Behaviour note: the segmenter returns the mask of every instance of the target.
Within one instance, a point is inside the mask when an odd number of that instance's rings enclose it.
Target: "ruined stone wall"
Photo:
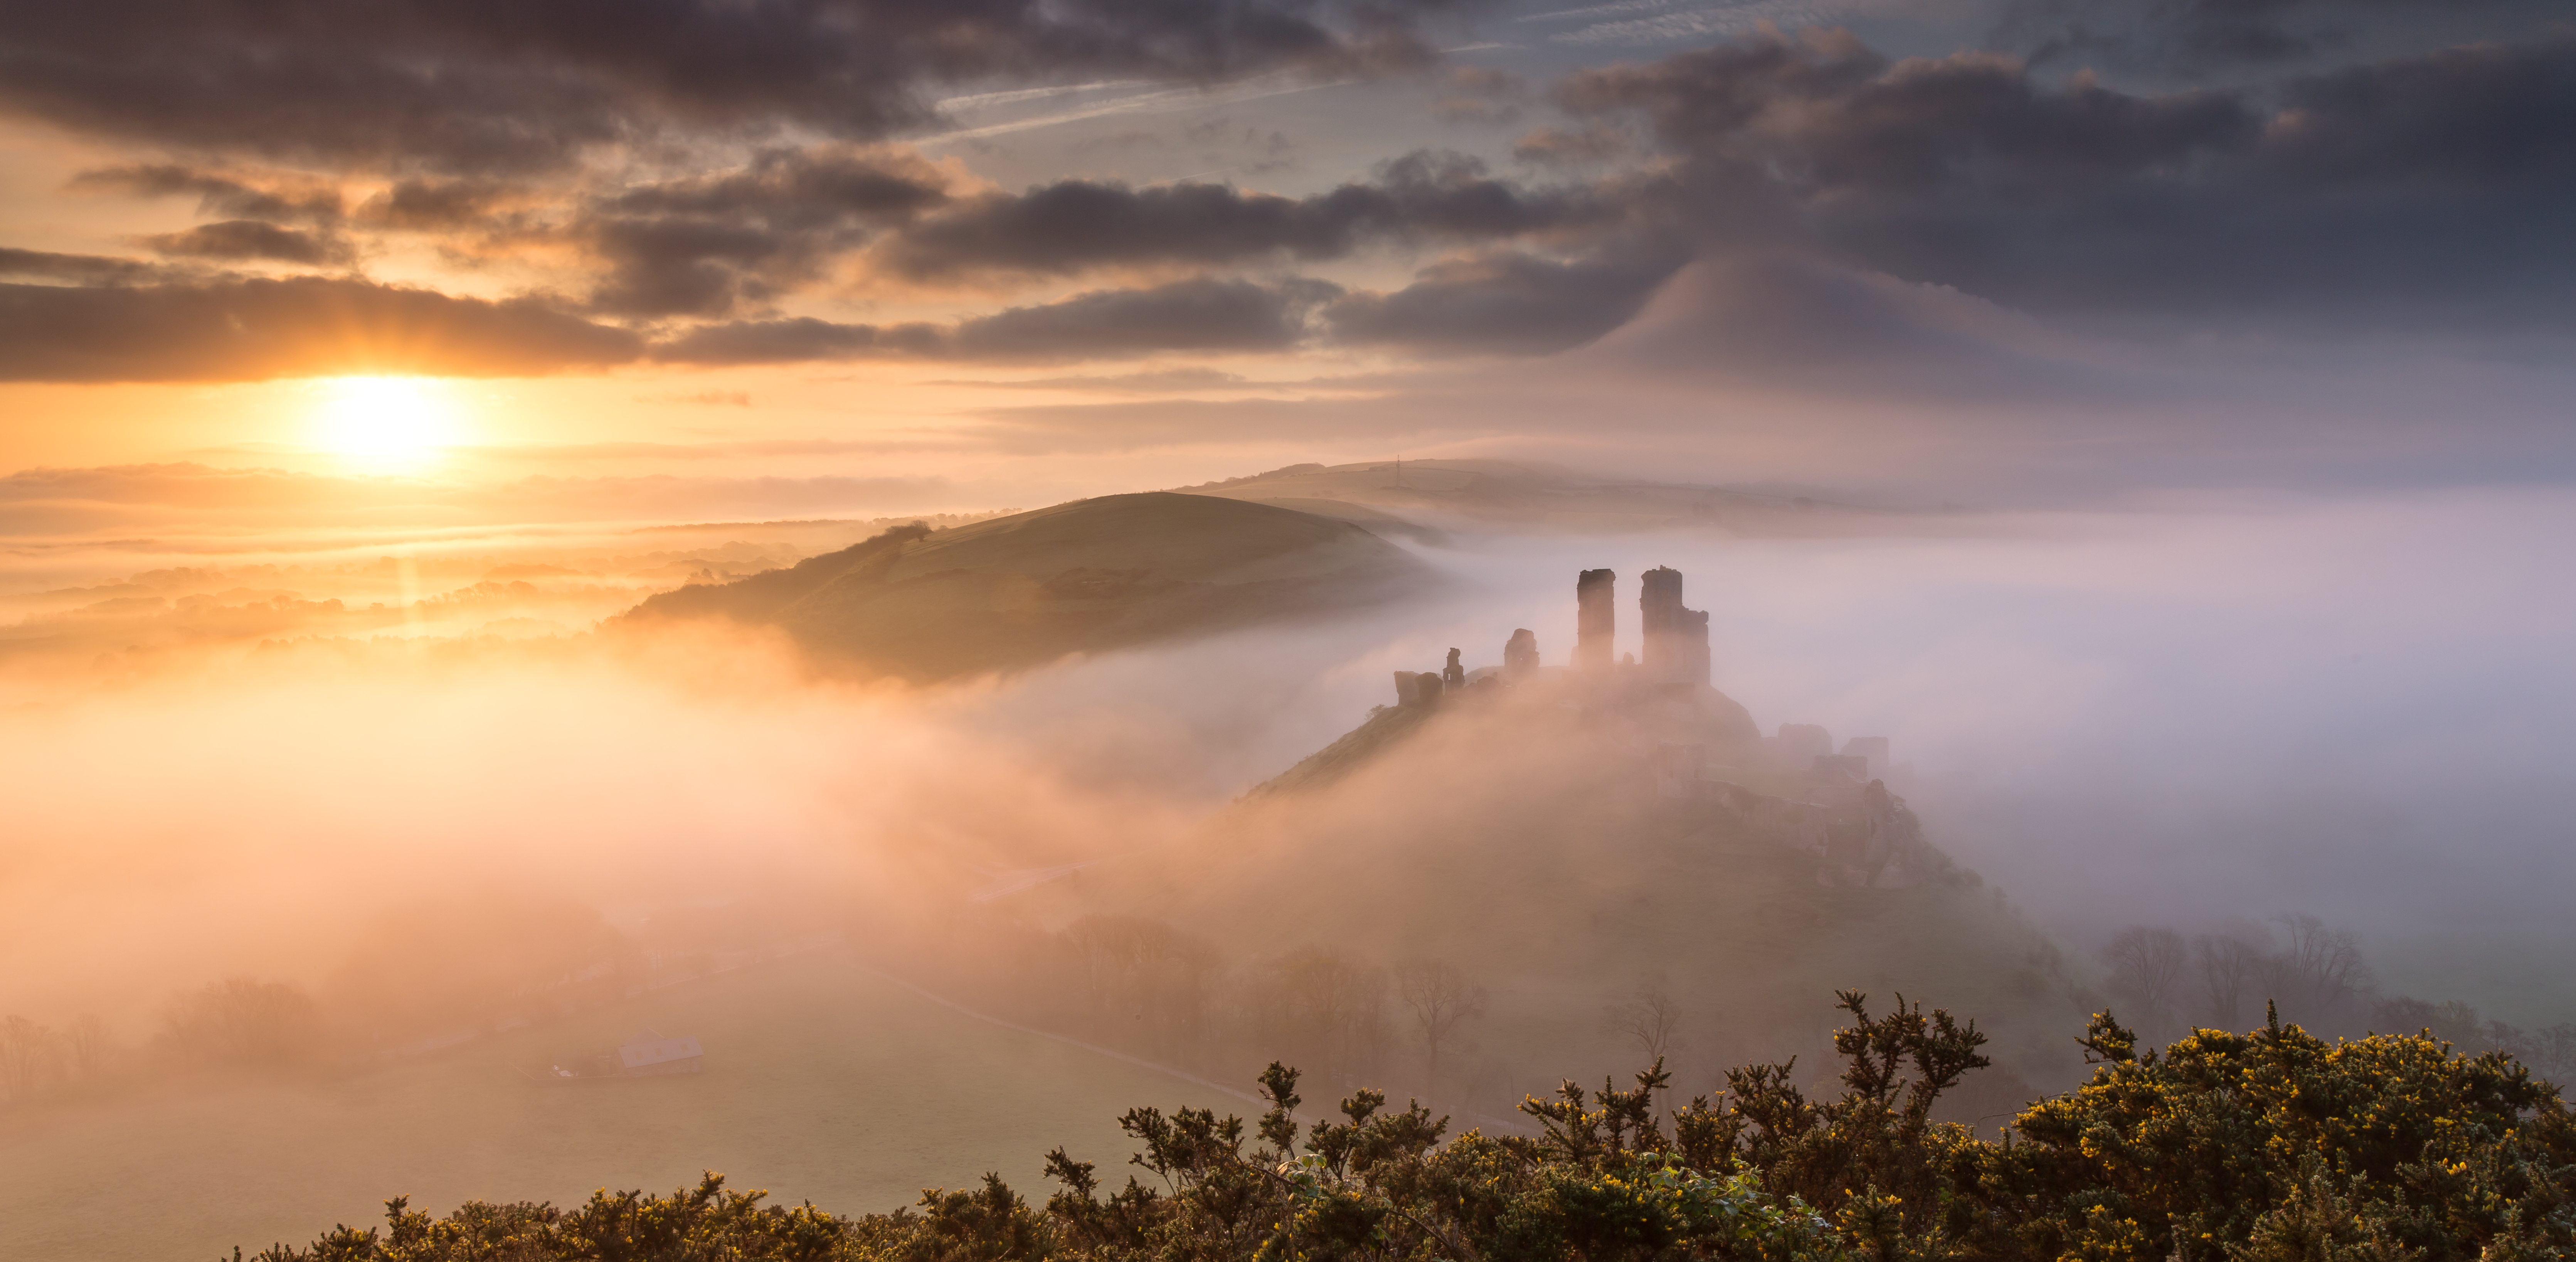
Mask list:
[[[1709,614],[1683,607],[1683,574],[1667,566],[1648,571],[1641,580],[1640,608],[1644,647],[1642,664],[1650,681],[1657,683],[1684,683],[1706,685],[1711,677],[1708,638]]]
[[[1605,672],[1612,664],[1615,633],[1615,572],[1607,568],[1580,571],[1577,589],[1578,612],[1577,639],[1571,664],[1577,672]]]

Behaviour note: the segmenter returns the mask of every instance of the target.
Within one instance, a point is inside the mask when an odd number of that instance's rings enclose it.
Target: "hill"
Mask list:
[[[1435,581],[1435,571],[1357,523],[1276,506],[1219,497],[1154,492],[1100,497],[941,531],[902,526],[849,548],[731,583],[697,585],[649,598],[620,620],[632,626],[663,619],[717,617],[784,628],[807,646],[918,679],[1035,665],[1073,652],[1097,651],[1258,622],[1336,612],[1393,599]]]
[[[1282,957],[1314,943],[1381,966],[1412,960],[1449,960],[1491,991],[1465,1105],[1493,1115],[1567,1071],[1624,1072],[1644,1057],[1614,1009],[1659,994],[1673,1005],[1676,1086],[1701,1092],[1725,1065],[1795,1056],[1807,1074],[1829,1063],[1830,993],[1841,987],[1933,997],[1986,1023],[1999,1067],[1957,1101],[1971,1119],[2005,1107],[2034,1086],[2064,1084],[2080,1067],[2064,1034],[2090,999],[2060,968],[2056,949],[1989,888],[1920,839],[1918,820],[1881,786],[1821,783],[1775,763],[1738,705],[1715,692],[1609,685],[1553,674],[1512,687],[1472,685],[1428,708],[1388,706],[1344,740],[1245,797],[1183,844],[1104,860],[1065,880],[1012,896],[1020,915],[1057,926],[1100,915],[1148,916],[1249,960]],[[1420,1055],[1396,1043],[1376,1071],[1391,1088],[1419,1082]],[[1673,751],[1696,764],[1673,776]]]
[[[1596,477],[1556,466],[1487,459],[1438,459],[1294,465],[1250,476],[1181,488],[1186,493],[1276,505],[1359,522],[1383,533],[1417,530],[1437,534],[1433,524],[1414,517],[1434,517],[1513,527],[1589,531],[1707,528],[1739,535],[1779,536],[1840,535],[1901,531],[1923,525],[1908,513],[1841,502],[1810,487],[1744,488]]]

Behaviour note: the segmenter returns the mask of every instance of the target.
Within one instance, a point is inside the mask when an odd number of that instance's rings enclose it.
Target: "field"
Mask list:
[[[1042,1200],[1041,1156],[1056,1143],[1109,1171],[1131,1151],[1114,1118],[1136,1104],[1249,1107],[1206,1088],[1056,1041],[997,1027],[939,1006],[824,953],[774,961],[397,1067],[325,1080],[159,1084],[113,1097],[0,1115],[0,1256],[22,1262],[206,1259],[283,1240],[302,1242],[337,1223],[380,1223],[384,1199],[399,1194],[439,1213],[466,1199],[574,1201],[601,1186],[669,1191],[716,1169],[733,1185],[852,1214],[911,1203],[923,1187],[964,1185],[990,1169]],[[709,1068],[698,1076],[568,1087],[521,1081],[514,1069],[563,1053],[606,1046],[643,1026],[702,1038]]]

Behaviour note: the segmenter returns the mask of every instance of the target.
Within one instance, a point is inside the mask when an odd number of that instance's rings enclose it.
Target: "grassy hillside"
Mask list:
[[[1072,652],[1095,651],[1247,623],[1338,611],[1397,597],[1432,580],[1432,572],[1400,549],[1352,522],[1267,505],[1205,496],[1147,493],[1102,497],[941,531],[901,529],[793,567],[722,585],[704,585],[654,597],[632,611],[630,624],[677,617],[717,617],[782,626],[810,646],[914,678],[934,678],[1041,663]]]
[[[668,1191],[713,1168],[740,1186],[845,1212],[882,1211],[914,1200],[923,1186],[967,1184],[993,1169],[1020,1186],[1039,1186],[1043,1151],[1059,1142],[1108,1169],[1131,1149],[1113,1119],[1136,1103],[1246,1106],[1202,1087],[1044,1038],[999,1028],[936,1005],[821,954],[763,964],[426,1060],[328,1080],[169,1083],[110,1100],[60,1103],[0,1116],[0,1256],[21,1262],[201,1259],[278,1240],[305,1241],[337,1222],[378,1223],[385,1197],[409,1193],[418,1206],[451,1206],[469,1198],[578,1200],[600,1185]],[[607,1046],[643,1026],[701,1037],[709,1060],[703,1076],[568,1087],[524,1082],[517,1068]]]

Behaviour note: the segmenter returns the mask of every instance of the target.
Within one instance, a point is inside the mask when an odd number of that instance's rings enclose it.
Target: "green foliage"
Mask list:
[[[578,1210],[473,1204],[437,1221],[391,1202],[388,1231],[340,1229],[302,1250],[270,1249],[261,1262],[678,1262],[714,1259],[874,1262],[1518,1262],[1573,1258],[1591,1262],[1913,1262],[1953,1258],[2024,1262],[2439,1262],[2564,1257],[2576,1246],[2576,1126],[2554,1090],[2500,1051],[2463,1057],[2432,1038],[2383,1036],[2329,1044],[2275,1018],[2249,1035],[2201,1029],[2157,1052],[2102,1012],[2081,1040],[2096,1068],[2080,1089],[2032,1104],[2001,1143],[1930,1118],[1937,1099],[1986,1062],[1976,1026],[1904,1001],[1873,1017],[1862,994],[1842,993],[1840,1094],[1810,1100],[1788,1062],[1731,1070],[1726,1091],[1659,1116],[1655,1105],[1669,1078],[1659,1059],[1625,1088],[1573,1084],[1522,1104],[1536,1134],[1444,1136],[1447,1120],[1365,1089],[1340,1102],[1340,1119],[1300,1125],[1297,1071],[1274,1062],[1259,1078],[1269,1109],[1255,1126],[1203,1109],[1131,1109],[1120,1122],[1139,1147],[1123,1187],[1108,1191],[1094,1165],[1053,1150],[1046,1167],[1059,1189],[1037,1210],[990,1174],[978,1190],[925,1193],[916,1207],[855,1219],[759,1205],[760,1195],[725,1192],[718,1176],[668,1198],[600,1192]]]

